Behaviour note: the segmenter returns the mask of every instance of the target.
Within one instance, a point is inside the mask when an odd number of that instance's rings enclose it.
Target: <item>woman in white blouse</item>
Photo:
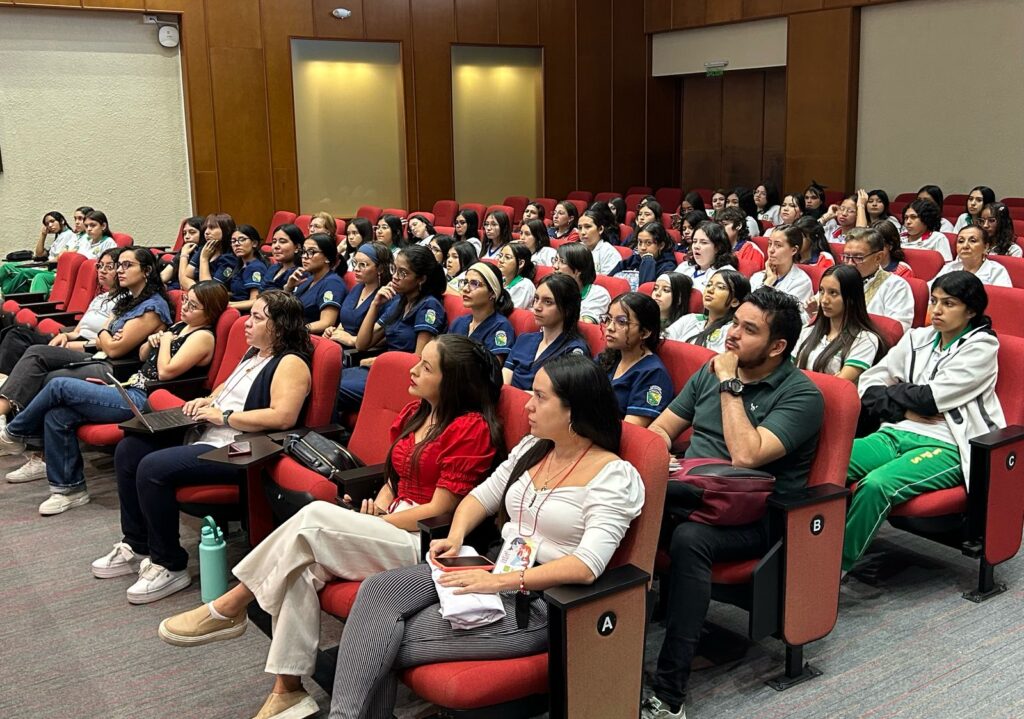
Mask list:
[[[498,267],[502,275],[504,285],[512,300],[514,307],[520,309],[531,309],[536,289],[530,278],[534,275],[535,270],[531,258],[532,254],[525,244],[518,241],[514,241],[503,246],[496,258]]]
[[[954,271],[962,270],[974,274],[986,285],[1011,287],[1012,283],[1006,268],[997,261],[988,259],[991,245],[983,229],[974,225],[968,225],[959,231],[957,238],[957,258],[945,265],[929,283],[929,288],[938,277]]]
[[[930,200],[917,199],[903,209],[903,220],[904,230],[901,234],[901,244],[904,249],[929,249],[939,252],[947,263],[952,260],[952,255],[947,238],[940,229],[940,223],[941,217],[939,208]]]
[[[665,330],[664,338],[680,341],[705,347],[719,353],[724,351],[728,327],[732,322],[736,309],[746,298],[750,291],[750,284],[747,278],[736,270],[726,269],[716,272],[708,282],[703,291],[704,312],[700,314],[693,313],[682,316]]]
[[[694,289],[702,291],[710,278],[717,271],[723,269],[735,269],[738,262],[732,250],[732,244],[722,226],[716,222],[701,223],[694,232],[688,260],[679,264],[675,271],[692,279]]]
[[[772,181],[765,181],[755,188],[753,194],[754,201],[758,211],[757,220],[775,225],[781,224],[782,221],[780,217],[781,205],[778,188]]]
[[[815,322],[803,329],[793,354],[798,368],[834,375],[855,383],[862,372],[875,364],[887,350],[884,340],[868,315],[861,275],[853,266],[839,265],[830,268],[823,274],[819,291],[818,314]]]
[[[530,220],[522,223],[520,230],[519,240],[525,244],[531,251],[531,260],[535,266],[552,266],[557,251],[550,244],[550,239],[543,221],[539,220]]]
[[[763,286],[768,286],[791,295],[803,306],[814,293],[811,279],[796,263],[801,253],[803,242],[803,232],[793,225],[780,225],[772,230],[769,240],[765,269],[754,274],[751,278],[751,289],[755,290]]]
[[[432,542],[430,557],[458,557],[467,534],[494,514],[499,514],[503,549],[519,547],[520,567],[504,573],[476,570],[441,573],[438,583],[460,594],[499,594],[505,617],[482,626],[456,630],[439,614],[439,595],[428,563],[384,572],[364,582],[349,616],[339,648],[331,711],[332,717],[390,716],[395,702],[396,670],[432,662],[519,657],[547,649],[547,619],[545,603],[527,592],[537,592],[565,584],[589,584],[599,578],[644,502],[643,482],[635,468],[618,457],[621,433],[617,402],[607,376],[587,357],[570,355],[550,361],[537,373],[527,410],[532,434],[522,440],[495,472],[460,503],[447,538]]]

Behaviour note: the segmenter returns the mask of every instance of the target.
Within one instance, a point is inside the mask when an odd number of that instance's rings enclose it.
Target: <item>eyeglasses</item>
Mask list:
[[[369,262],[357,262],[353,264],[354,269],[361,271],[369,268],[373,266],[373,263]]]
[[[552,258],[551,263],[552,261],[552,268],[556,268],[561,267],[564,263],[562,259],[556,255],[556,256]]]
[[[475,291],[484,287],[485,287],[485,283],[479,280],[473,279],[467,279],[463,278],[458,281],[458,286],[460,290],[464,290],[468,288],[471,291]]]
[[[413,274],[410,270],[403,268],[397,268],[393,263],[390,267],[391,273],[393,277],[399,280],[403,280],[408,278]]]
[[[494,222],[484,222],[483,225],[486,228],[495,228],[499,227],[498,223]]]
[[[117,263],[117,269],[126,271],[134,267],[141,266],[138,262],[121,262]]]
[[[235,238],[231,238],[230,243],[233,246],[237,246],[241,245],[246,242],[252,242],[252,239],[246,236],[247,237]]]
[[[190,299],[187,299],[182,302],[182,309],[189,311],[200,311],[204,308],[196,302]]]
[[[300,255],[304,258],[311,258],[320,253],[320,249],[304,249]]]
[[[607,314],[603,314],[598,317],[600,325],[606,325],[610,322],[614,322],[615,326],[621,329],[626,329],[632,324],[638,324],[635,322],[631,322],[625,315],[614,316]]]
[[[109,271],[113,271],[116,267],[115,263],[103,263],[97,262],[95,266],[98,271],[102,270]]]
[[[858,255],[842,254],[842,260],[849,263],[856,264],[860,264],[864,262],[867,258],[874,254],[876,254],[881,251],[877,251],[869,253],[865,255]]]

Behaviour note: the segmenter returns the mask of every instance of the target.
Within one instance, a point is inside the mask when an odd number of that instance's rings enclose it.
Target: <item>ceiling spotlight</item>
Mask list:
[[[347,19],[352,15],[352,11],[346,8],[336,8],[331,12],[332,16],[338,19]]]

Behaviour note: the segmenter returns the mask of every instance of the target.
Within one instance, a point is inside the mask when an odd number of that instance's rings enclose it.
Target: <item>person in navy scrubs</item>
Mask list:
[[[263,278],[263,290],[278,289],[283,289],[289,277],[299,267],[304,240],[301,230],[295,225],[290,223],[285,223],[274,228],[271,241],[271,258],[272,262]]]
[[[577,325],[579,318],[581,298],[579,286],[573,278],[567,275],[556,273],[544,278],[538,285],[534,301],[533,312],[539,331],[520,335],[507,358],[503,370],[505,383],[528,391],[532,389],[534,377],[547,360],[570,353],[591,356],[590,348],[579,332]]]
[[[348,292],[341,305],[337,325],[327,327],[324,331],[324,337],[338,343],[345,349],[355,349],[357,333],[379,289],[390,283],[392,255],[390,248],[382,242],[363,243],[352,255],[352,271],[357,282]]]
[[[470,266],[460,282],[463,306],[470,310],[471,314],[460,316],[452,322],[449,333],[466,336],[480,343],[503,362],[515,343],[515,334],[508,317],[514,308],[509,292],[503,287],[501,272],[492,264],[478,262]]]
[[[285,291],[293,293],[302,303],[304,317],[310,334],[321,335],[326,328],[337,324],[340,307],[348,291],[342,279],[332,270],[338,258],[337,246],[335,238],[325,233],[315,233],[305,240],[302,253],[302,267],[291,274],[285,285]]]
[[[260,249],[262,239],[258,231],[251,225],[239,224],[231,237],[231,247],[233,255],[236,259],[234,271],[227,284],[230,296],[229,306],[233,307],[241,312],[248,312],[259,294],[268,269]]]

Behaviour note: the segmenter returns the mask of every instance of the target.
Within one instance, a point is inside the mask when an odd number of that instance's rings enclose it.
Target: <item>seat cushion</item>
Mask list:
[[[890,512],[890,516],[914,517],[935,517],[965,513],[967,509],[967,496],[966,487],[962,486],[928,492],[922,494],[894,507]]]
[[[178,504],[203,504],[226,505],[237,505],[240,500],[240,489],[238,485],[212,484],[208,485],[186,486],[177,488],[175,494]]]
[[[712,582],[716,584],[743,584],[750,581],[754,570],[760,560],[757,559],[715,563],[712,567]]]
[[[356,598],[361,581],[336,580],[328,583],[319,593],[320,604],[322,610],[334,616],[344,619],[348,617]]]
[[[80,426],[77,430],[77,438],[89,445],[96,446],[114,446],[124,438],[124,432],[119,428],[117,424],[92,424]]]
[[[278,462],[269,468],[269,476],[280,488],[291,491],[307,493],[315,499],[334,503],[338,495],[338,486],[321,475],[303,466],[290,457],[281,457]]]
[[[401,678],[417,695],[429,702],[449,709],[474,709],[517,700],[536,694],[548,693],[548,654],[543,653],[514,659],[483,661],[465,661],[430,664],[412,668],[403,672]]]

